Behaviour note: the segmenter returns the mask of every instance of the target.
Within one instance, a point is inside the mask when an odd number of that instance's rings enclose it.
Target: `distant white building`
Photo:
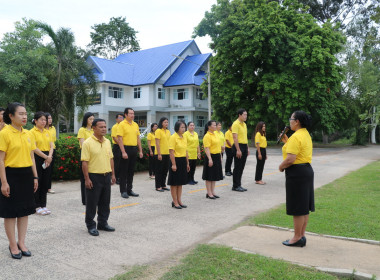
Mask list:
[[[202,54],[194,40],[183,42],[121,55],[113,60],[109,60],[91,56],[87,62],[92,65],[99,81],[98,97],[95,103],[89,107],[87,111],[92,112],[98,117],[106,119],[109,130],[115,122],[116,113],[122,113],[127,106],[135,109],[135,120],[143,131],[154,122],[158,122],[161,117],[168,117],[170,130],[174,132],[174,123],[180,119],[194,122],[198,133],[203,134],[208,112],[207,100],[200,89],[202,82],[207,79],[207,63],[212,54]],[[77,132],[81,124],[75,111],[74,131]]]

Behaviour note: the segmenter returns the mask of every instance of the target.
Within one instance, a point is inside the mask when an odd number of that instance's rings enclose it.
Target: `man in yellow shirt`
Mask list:
[[[248,190],[241,186],[241,180],[246,161],[248,154],[249,156],[248,142],[247,131],[247,127],[245,122],[247,119],[247,111],[244,109],[239,109],[237,113],[238,113],[238,119],[233,123],[232,128],[232,132],[234,143],[233,149],[234,157],[235,165],[234,163],[233,178],[233,185],[232,190],[234,191],[243,192]]]
[[[103,136],[107,133],[106,121],[102,119],[94,119],[92,126],[94,133],[91,137],[83,142],[81,154],[82,168],[85,180],[86,194],[86,212],[85,221],[90,235],[95,236],[99,235],[98,229],[111,232],[116,230],[108,224],[110,208],[111,184],[114,184],[116,180],[114,170],[113,156],[110,141]],[[96,223],[94,219],[98,207],[98,223],[96,229]]]
[[[117,185],[118,184],[120,184],[120,173],[119,169],[121,157],[121,152],[120,148],[118,144],[118,140],[117,133],[118,126],[124,119],[123,113],[122,115],[121,113],[116,115],[116,124],[112,127],[111,132],[112,142],[113,146],[114,164],[116,180]]]
[[[117,130],[118,142],[121,151],[122,157],[120,161],[120,193],[123,198],[129,198],[129,196],[139,197],[139,194],[132,192],[133,184],[134,169],[137,157],[137,146],[139,151],[139,157],[142,158],[143,156],[141,142],[140,137],[139,126],[134,121],[134,110],[131,108],[126,108],[124,111],[125,120],[120,123]]]
[[[225,171],[225,175],[228,176],[232,176],[231,168],[233,161],[233,151],[232,147],[234,144],[234,142],[231,128],[232,126],[233,125],[229,125],[229,129],[228,130],[225,134],[225,139],[226,145],[225,150],[226,154]]]

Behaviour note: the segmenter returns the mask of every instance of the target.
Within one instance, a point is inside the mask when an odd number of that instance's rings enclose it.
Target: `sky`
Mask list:
[[[111,17],[125,17],[130,26],[138,32],[137,36],[141,49],[146,49],[179,42],[190,40],[194,29],[202,19],[206,11],[210,11],[213,4],[216,4],[216,0],[105,0],[101,1],[97,0],[49,0],[0,0],[0,40],[5,33],[14,31],[14,22],[20,21],[24,18],[38,20],[50,24],[55,31],[61,27],[70,28],[75,35],[76,45],[85,48],[90,42],[90,38],[91,26],[102,23],[108,23]],[[212,52],[207,45],[211,42],[210,37],[197,37],[195,40],[202,53],[207,53]]]

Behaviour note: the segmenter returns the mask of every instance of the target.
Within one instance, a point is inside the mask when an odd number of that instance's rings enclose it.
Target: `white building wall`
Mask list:
[[[192,87],[186,86],[182,86],[184,87],[173,87],[171,88],[170,101],[170,105],[171,103],[173,108],[192,107],[193,105],[193,94]],[[176,95],[175,90],[178,89],[188,89],[188,94],[187,99],[177,100],[174,99],[175,95]]]

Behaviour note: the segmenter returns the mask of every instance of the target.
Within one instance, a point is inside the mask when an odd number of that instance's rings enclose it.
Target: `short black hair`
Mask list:
[[[125,116],[121,113],[117,113],[119,114],[116,114],[115,120],[116,119],[120,116],[124,117]]]
[[[92,127],[96,127],[97,123],[100,122],[105,122],[105,123],[107,122],[103,119],[97,118],[98,119],[94,119],[94,121],[92,123]]]
[[[296,111],[292,114],[294,114],[294,118],[299,121],[302,128],[305,128],[309,130],[311,128],[312,120],[311,116],[306,113],[307,112],[301,111]]]
[[[33,118],[32,123],[35,124],[37,120],[41,118],[41,117],[45,117],[46,121],[47,119],[45,112],[39,111],[35,113]]]
[[[196,124],[192,121],[190,121],[187,123],[187,127],[188,126],[193,123],[194,125]]]
[[[86,128],[87,126],[87,122],[89,117],[94,116],[94,114],[90,112],[86,112],[84,115],[82,123],[82,127]]]
[[[1,107],[0,108],[0,112],[5,111],[5,109]]]
[[[237,112],[238,116],[238,117],[244,113],[244,112],[248,112],[243,108],[240,108],[240,110],[239,108]]]
[[[129,113],[129,110],[132,110],[134,113],[134,109],[133,109],[129,107],[128,107],[126,108],[125,108],[124,112],[124,116]]]
[[[216,122],[215,120],[210,120],[206,123],[205,128],[205,132],[204,133],[205,135],[208,131],[208,127],[212,125],[213,122],[217,123]]]
[[[187,126],[185,122],[181,120],[178,120],[175,124],[174,128],[175,132],[178,132],[180,128],[180,127],[183,123],[185,126],[185,131],[187,128]]]
[[[15,115],[15,111],[16,112],[18,107],[20,107],[20,106],[25,108],[25,105],[22,104],[18,102],[14,102],[9,104],[5,110],[4,114],[3,119],[6,124],[11,124],[11,118],[9,117],[10,113],[11,115]]]
[[[157,123],[152,123],[150,127],[151,131],[152,131],[154,126],[157,125],[158,127]]]
[[[158,128],[162,129],[163,128],[162,124],[165,120],[169,120],[167,119],[169,118],[163,117],[159,120],[158,127]]]

